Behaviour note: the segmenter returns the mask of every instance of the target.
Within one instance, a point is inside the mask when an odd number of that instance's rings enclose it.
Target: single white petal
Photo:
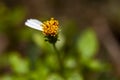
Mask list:
[[[38,24],[42,24],[43,23],[35,19],[29,19],[31,20]]]
[[[36,29],[42,31],[43,30],[41,24],[42,26],[42,22],[39,21],[35,19],[28,19],[25,23],[25,25],[34,29]]]

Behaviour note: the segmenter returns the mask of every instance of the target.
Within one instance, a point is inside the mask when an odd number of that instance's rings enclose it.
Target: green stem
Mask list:
[[[53,46],[56,53],[59,64],[60,69],[59,70],[60,73],[62,77],[64,77],[63,74],[64,76],[63,72],[64,66],[63,68],[63,63],[61,57],[61,56],[54,43]]]

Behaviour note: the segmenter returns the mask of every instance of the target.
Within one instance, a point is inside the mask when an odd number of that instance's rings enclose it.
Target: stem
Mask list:
[[[62,77],[64,78],[64,77],[63,74],[64,76],[63,72],[64,66],[63,68],[63,63],[61,57],[61,56],[54,43],[53,46],[53,47],[56,53],[59,64],[60,68],[59,71]]]

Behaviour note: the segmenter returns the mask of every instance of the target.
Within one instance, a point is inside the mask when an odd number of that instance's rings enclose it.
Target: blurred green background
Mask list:
[[[120,80],[120,36],[120,0],[28,0],[0,0],[0,80]],[[53,17],[59,21],[60,25],[60,29],[61,31],[59,35],[59,40],[56,44],[57,48],[60,53],[63,65],[62,74],[59,71],[59,63],[56,54],[52,45],[47,42],[45,42],[44,35],[39,31],[29,28],[24,24],[26,20],[30,18],[37,19],[41,21],[45,21],[51,19],[49,18]]]

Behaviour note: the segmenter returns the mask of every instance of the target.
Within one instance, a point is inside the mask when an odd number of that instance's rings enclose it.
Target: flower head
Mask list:
[[[58,26],[59,24],[57,20],[54,20],[54,18],[51,18],[50,21],[47,21],[43,22],[42,26],[43,28],[43,32],[47,37],[49,35],[54,36],[58,34]]]
[[[53,18],[50,19],[50,20],[42,22],[38,20],[34,19],[28,19],[25,23],[26,26],[33,28],[37,30],[43,31],[41,32],[47,37],[49,42],[56,42],[57,41],[57,37],[59,30],[59,22]]]
[[[35,19],[30,19],[25,22],[25,26],[26,25],[29,27],[42,31],[45,36],[56,36],[58,33],[59,24],[57,20],[54,20],[54,18],[52,18],[48,21],[46,21],[42,23],[42,22]]]

